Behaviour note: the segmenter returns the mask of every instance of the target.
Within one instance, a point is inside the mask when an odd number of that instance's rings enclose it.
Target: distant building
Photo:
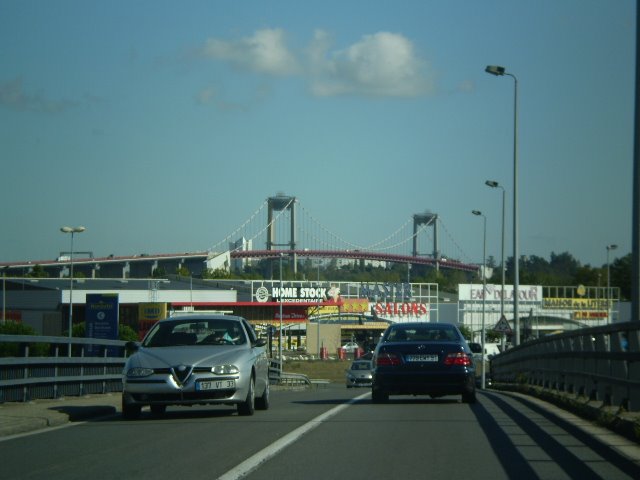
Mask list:
[[[242,237],[236,241],[229,243],[229,251],[249,251],[253,250],[253,241]],[[251,258],[240,258],[238,259],[233,259],[231,263],[231,270],[235,272],[242,272],[245,266],[251,265]]]

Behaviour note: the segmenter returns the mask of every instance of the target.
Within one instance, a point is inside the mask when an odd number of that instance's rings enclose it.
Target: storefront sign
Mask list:
[[[142,339],[149,329],[158,321],[167,317],[167,303],[140,303],[138,309],[138,328],[139,338]]]
[[[575,320],[600,320],[608,317],[608,312],[604,311],[576,311],[573,316]]]
[[[302,322],[306,321],[307,317],[307,313],[305,308],[295,307],[286,307],[282,313],[282,320],[289,322]],[[274,314],[274,320],[280,320],[280,313],[277,308]]]
[[[359,294],[360,298],[366,298],[373,301],[380,301],[410,299],[412,295],[411,283],[364,283],[360,285]]]
[[[85,318],[86,326],[85,337],[90,338],[116,340],[118,339],[118,316],[119,307],[118,294],[113,293],[109,294],[86,294],[86,309]],[[90,345],[89,354],[100,353]]]
[[[333,286],[329,287],[313,287],[285,286],[273,286],[269,288],[265,286],[261,286],[256,290],[255,297],[257,301],[263,303],[267,301],[289,303],[305,303],[329,301],[329,300],[338,301],[340,294],[339,288]]]
[[[381,302],[373,304],[374,311],[378,317],[389,319],[394,319],[394,317],[420,317],[421,320],[427,321],[429,314],[429,306],[426,304],[415,302],[390,302],[384,303]],[[406,320],[410,318],[402,318]]]
[[[487,284],[483,290],[483,284],[461,284],[459,287],[459,300],[464,301],[483,301],[481,300],[500,302],[502,295],[502,285]],[[518,296],[520,301],[527,302],[538,302],[542,301],[542,286],[520,285],[518,289]],[[504,290],[504,301],[513,301],[514,295],[514,289],[513,285],[505,285]]]
[[[598,310],[608,310],[611,306],[611,302],[606,299],[576,298],[543,298],[543,308],[552,309],[562,309],[587,311]]]

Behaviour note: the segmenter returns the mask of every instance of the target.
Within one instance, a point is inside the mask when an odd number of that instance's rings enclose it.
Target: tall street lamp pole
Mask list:
[[[611,323],[611,301],[610,278],[610,251],[618,248],[617,244],[611,244],[606,246],[607,254],[607,296],[606,294],[607,301],[608,323]]]
[[[280,320],[279,337],[279,370],[280,378],[282,378],[283,368],[283,351],[282,347],[283,339],[283,306],[282,302],[283,294],[282,263],[283,259],[283,253],[279,253],[279,274],[280,278],[279,301],[279,316]]]
[[[9,267],[5,267],[2,269],[3,275],[3,280],[2,301],[2,324],[6,324],[6,272],[8,268]]]
[[[505,279],[505,270],[506,270],[504,262],[505,248],[505,196],[506,192],[503,186],[496,181],[488,180],[484,183],[488,186],[492,188],[500,188],[502,191],[502,214],[501,237],[501,269],[502,273],[501,278],[501,290],[500,309],[501,319],[504,315],[504,301]]]
[[[487,73],[498,76],[511,76],[514,80],[514,125],[513,156],[514,171],[513,172],[513,248],[514,270],[514,290],[513,294],[514,312],[515,339],[514,343],[517,347],[520,343],[519,299],[519,267],[518,230],[518,81],[516,76],[506,71],[505,67],[493,65],[489,65],[484,69]]]
[[[74,227],[64,226],[59,229],[64,233],[70,233],[70,287],[69,306],[68,329],[69,345],[68,352],[68,356],[71,357],[72,337],[73,315],[73,274],[74,270],[73,263],[73,242],[75,233],[81,233],[87,229],[83,226]]]
[[[481,384],[481,388],[485,389],[486,376],[485,369],[486,364],[485,361],[485,322],[486,300],[486,216],[481,211],[473,210],[473,215],[480,216],[483,218],[483,257],[482,280],[483,289],[482,300],[481,342],[482,350],[482,365]]]

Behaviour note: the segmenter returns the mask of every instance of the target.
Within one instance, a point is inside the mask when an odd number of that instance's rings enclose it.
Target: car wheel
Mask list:
[[[264,391],[261,397],[255,399],[255,408],[261,410],[268,410],[270,403],[270,387],[268,379]]]
[[[122,403],[122,417],[126,420],[135,420],[139,418],[141,413],[141,406],[128,403],[123,396]]]
[[[244,402],[238,404],[237,409],[239,415],[245,416],[249,416],[254,414],[255,406],[255,380],[252,374],[249,384],[249,388],[246,399]]]
[[[159,417],[164,415],[166,411],[166,405],[151,404],[150,408],[151,412],[154,416],[158,416]]]
[[[464,403],[471,404],[476,403],[477,399],[475,390],[474,390],[470,392],[466,392],[462,394],[462,402]]]
[[[372,391],[372,399],[373,403],[385,403],[387,402],[389,398],[389,394],[385,391],[378,388],[373,388]]]

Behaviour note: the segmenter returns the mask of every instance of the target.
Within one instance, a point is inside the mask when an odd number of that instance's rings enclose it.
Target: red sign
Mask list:
[[[387,315],[400,316],[405,315],[420,316],[427,315],[428,309],[426,304],[414,302],[389,302],[387,303],[376,303],[375,308],[376,314],[382,316]]]

